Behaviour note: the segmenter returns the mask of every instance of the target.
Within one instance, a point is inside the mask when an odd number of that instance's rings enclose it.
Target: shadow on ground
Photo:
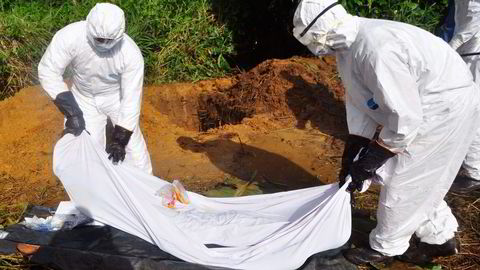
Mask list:
[[[224,172],[234,177],[247,182],[256,182],[268,189],[263,192],[267,193],[272,190],[267,188],[269,183],[272,189],[274,185],[279,189],[287,190],[296,189],[314,186],[321,184],[316,176],[309,173],[301,167],[280,155],[241,143],[235,142],[229,139],[215,139],[202,142],[190,137],[182,136],[177,139],[179,146],[186,150],[197,153],[204,153],[215,166]],[[228,148],[232,154],[232,158],[226,158],[224,152]],[[223,149],[223,152],[216,149]]]

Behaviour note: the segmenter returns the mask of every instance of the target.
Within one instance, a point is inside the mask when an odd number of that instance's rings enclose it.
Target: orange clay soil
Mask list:
[[[335,72],[334,58],[321,59],[293,58],[286,60],[268,60],[250,71],[233,77],[207,81],[149,86],[145,87],[141,119],[141,124],[152,159],[155,175],[166,180],[178,179],[190,190],[201,192],[211,189],[228,178],[238,178],[242,180],[276,184],[289,189],[322,184],[335,181],[346,131],[342,98],[343,90]],[[0,204],[7,205],[23,202],[48,205],[53,205],[67,198],[59,181],[52,173],[52,153],[54,145],[61,135],[63,117],[39,86],[22,89],[16,96],[0,102],[0,190]]]

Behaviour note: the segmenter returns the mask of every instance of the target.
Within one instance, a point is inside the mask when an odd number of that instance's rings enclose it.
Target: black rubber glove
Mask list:
[[[112,137],[110,144],[106,146],[106,151],[109,155],[109,159],[116,165],[119,161],[123,161],[125,157],[126,153],[125,148],[128,143],[130,138],[132,134],[132,132],[118,125],[116,125],[113,132]]]
[[[387,160],[396,155],[386,148],[380,145],[377,141],[373,141],[362,151],[358,160],[353,162],[350,169],[350,173],[352,177],[352,182],[349,186],[349,190],[353,191],[355,189],[359,191],[362,189],[364,179],[365,180],[371,178],[375,175],[377,169],[381,167]]]
[[[348,136],[343,153],[342,158],[342,166],[339,175],[339,187],[343,186],[346,177],[349,173],[350,166],[352,165],[353,161],[359,152],[362,148],[367,147],[371,140],[367,138],[352,134]]]
[[[85,128],[85,123],[82,112],[77,103],[71,91],[66,91],[58,94],[53,102],[64,115],[66,117],[65,128],[63,134],[70,133],[76,136],[79,136]]]

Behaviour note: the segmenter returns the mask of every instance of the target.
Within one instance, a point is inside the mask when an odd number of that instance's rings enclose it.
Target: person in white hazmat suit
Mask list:
[[[464,61],[447,43],[430,33],[414,26],[398,22],[357,17],[348,14],[342,6],[331,0],[303,0],[297,8],[293,20],[295,37],[315,55],[336,54],[337,68],[346,90],[345,96],[348,128],[350,134],[345,147],[342,172],[343,176],[350,174],[352,179],[349,189],[361,189],[364,181],[378,175],[383,181],[377,212],[377,225],[370,234],[370,245],[347,250],[343,255],[355,264],[390,261],[394,258],[418,264],[429,262],[435,257],[452,255],[458,252],[459,247],[455,237],[458,223],[444,200],[479,125],[480,93]],[[410,248],[409,241],[415,232],[421,242]],[[373,140],[377,127],[382,128],[377,138]]]
[[[462,55],[469,68],[473,75],[474,80],[480,87],[480,0],[455,0],[455,28],[453,37],[449,43],[452,48]],[[480,129],[476,138],[470,147],[462,167],[462,172],[456,178],[450,190],[456,193],[465,194],[480,189]]]
[[[150,157],[139,124],[143,88],[144,62],[141,52],[135,43],[125,32],[125,19],[123,10],[115,5],[107,3],[98,3],[90,11],[85,21],[80,21],[67,25],[56,33],[43,56],[38,67],[38,74],[41,85],[48,94],[65,117],[65,133],[71,133],[78,137],[85,129],[101,145],[105,146],[112,163],[125,162],[141,169],[147,173],[152,174],[152,167]],[[70,90],[63,80],[63,73],[70,64],[73,76],[73,83]],[[114,126],[111,142],[106,146],[106,128],[107,118],[110,118]]]

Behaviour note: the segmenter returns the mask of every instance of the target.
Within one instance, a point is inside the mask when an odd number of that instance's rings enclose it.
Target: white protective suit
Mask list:
[[[132,164],[151,174],[152,170],[150,157],[139,124],[143,87],[144,65],[142,54],[133,40],[125,32],[125,21],[123,11],[115,5],[106,3],[99,3],[89,13],[86,21],[75,22],[58,31],[54,36],[39,64],[38,71],[40,82],[44,90],[54,99],[58,94],[69,90],[62,77],[67,66],[71,66],[73,78],[71,90],[83,114],[86,124],[86,129],[95,139],[99,144],[105,146],[106,141],[105,128],[108,116],[113,123],[133,132],[126,148],[125,162]],[[98,44],[93,38],[101,38],[112,39],[111,43]]]
[[[471,1],[465,0],[455,0],[455,28],[454,35],[449,43],[453,49],[457,50],[458,54],[480,53],[480,0],[475,0]],[[480,180],[480,129],[476,138],[472,144],[464,161],[463,168],[466,175],[476,180]],[[473,75],[474,80],[480,87],[480,55],[463,56],[463,58],[469,67]]]
[[[397,22],[356,17],[347,14],[342,6],[337,5],[320,18],[309,31],[310,41],[298,36],[315,17],[334,1],[304,0],[299,4],[294,17],[294,34],[302,43],[310,48],[315,43],[324,43],[336,53],[337,67],[346,89],[346,108],[349,133],[372,139],[378,125],[383,126],[379,138],[389,150],[398,154],[388,160],[380,170],[384,185],[381,190],[377,213],[377,225],[370,235],[370,247],[385,255],[391,256],[403,254],[409,246],[409,240],[414,232],[424,242],[431,244],[442,244],[454,236],[458,226],[456,219],[443,199],[450,187],[465,156],[479,124],[479,91],[461,57],[443,41],[430,33],[414,26]]]

